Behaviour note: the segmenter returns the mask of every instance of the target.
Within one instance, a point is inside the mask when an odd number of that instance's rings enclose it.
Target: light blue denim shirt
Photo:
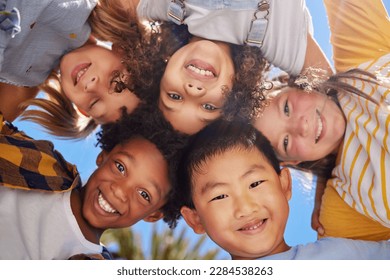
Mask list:
[[[299,74],[302,69],[306,53],[307,41],[307,33],[312,31],[312,26],[311,17],[309,13],[304,0],[268,0],[269,6],[267,18],[267,23],[264,33],[264,37],[261,45],[259,45],[265,58],[274,65],[291,74]],[[261,0],[185,0],[185,13],[183,23],[187,25],[190,33],[196,36],[211,40],[216,40],[241,45],[246,44],[252,21],[255,13]],[[137,10],[138,15],[141,19],[169,21],[175,21],[167,15],[171,4],[171,0],[140,0]],[[266,13],[258,13],[257,17],[264,17]]]
[[[390,260],[390,241],[378,241],[380,242],[371,241],[355,240],[343,238],[333,238],[329,237],[320,239],[314,242],[303,245],[298,245],[285,252],[264,257],[258,260]]]
[[[0,82],[12,84],[20,86],[36,86],[44,82],[52,70],[58,67],[60,59],[64,54],[85,44],[89,37],[91,30],[87,21],[91,12],[96,5],[98,0],[0,0]]]

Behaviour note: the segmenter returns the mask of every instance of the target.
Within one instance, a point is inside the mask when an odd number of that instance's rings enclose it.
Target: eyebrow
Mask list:
[[[200,192],[202,195],[207,192],[215,188],[225,186],[229,184],[226,182],[216,182],[210,181],[212,182],[207,182],[206,184],[202,186]],[[247,177],[253,173],[257,170],[264,171],[266,171],[266,169],[264,165],[260,164],[254,164],[250,166],[250,168],[245,173],[240,176],[240,180],[245,178],[246,177]]]

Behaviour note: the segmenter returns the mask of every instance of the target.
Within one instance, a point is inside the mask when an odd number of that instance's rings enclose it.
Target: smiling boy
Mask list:
[[[191,228],[198,234],[207,233],[210,238],[231,255],[232,259],[255,259],[264,258],[287,259],[390,259],[390,245],[388,241],[380,242],[362,241],[338,238],[325,238],[313,243],[291,247],[284,241],[284,234],[289,212],[288,202],[291,197],[291,178],[288,169],[280,169],[279,163],[269,142],[264,136],[249,124],[219,120],[200,131],[185,151],[180,165],[179,176],[180,192],[175,200],[179,202],[177,209]]]
[[[0,259],[68,259],[80,254],[89,255],[93,258],[100,258],[104,248],[99,244],[100,237],[106,229],[128,227],[143,219],[152,223],[163,217],[166,205],[174,184],[171,174],[175,161],[176,153],[185,140],[161,123],[155,121],[159,117],[144,108],[138,108],[132,116],[125,114],[118,122],[104,125],[97,137],[102,150],[96,161],[98,166],[82,188],[76,167],[66,162],[58,152],[54,150],[51,142],[31,139],[9,124],[2,124],[0,139]]]

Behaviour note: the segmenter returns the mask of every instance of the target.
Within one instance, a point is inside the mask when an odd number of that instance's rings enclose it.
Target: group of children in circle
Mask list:
[[[390,259],[390,214],[388,185],[390,108],[389,71],[390,25],[385,7],[380,0],[371,1],[325,0],[333,48],[335,73],[312,36],[311,17],[303,0],[285,1],[272,0],[222,1],[216,6],[209,1],[125,0],[54,1],[31,7],[23,0],[0,3],[2,50],[0,73],[1,109],[3,120],[11,122],[20,114],[22,119],[36,121],[56,137],[81,138],[88,136],[99,126],[98,142],[102,150],[96,161],[98,167],[82,188],[76,168],[59,158],[51,147],[43,149],[9,123],[3,122],[1,137],[2,151],[1,192],[2,240],[2,258],[63,259],[83,257],[100,258],[105,248],[97,244],[105,229],[130,226],[142,219],[153,222],[163,218],[173,229],[181,216],[196,233],[205,233],[235,259],[275,258],[280,259]],[[284,240],[284,231],[288,217],[288,201],[291,197],[291,177],[287,167],[281,165],[312,172],[318,176],[316,202],[311,224],[321,237],[314,243],[291,248]],[[20,170],[23,161],[15,162],[15,155],[28,158],[37,154],[24,152],[32,146],[56,163],[57,187],[42,168],[33,168],[27,172],[16,171],[23,180],[7,177],[13,170]],[[26,240],[24,232],[31,236],[35,229],[37,236],[57,236],[60,231],[62,240]],[[271,80],[266,76],[273,65],[289,73]],[[54,213],[46,225],[31,222],[48,212]],[[50,196],[41,192],[26,193],[25,189],[44,189],[51,192]],[[365,20],[365,27],[347,13],[355,13]],[[35,202],[53,199],[45,209]],[[33,187],[28,183],[39,175],[39,186]],[[34,98],[40,89],[47,94],[48,98]],[[16,218],[14,208],[25,207]],[[62,223],[72,218],[78,223]],[[38,210],[29,212],[32,203]],[[51,12],[57,17],[46,19]],[[52,201],[65,200],[67,204]]]

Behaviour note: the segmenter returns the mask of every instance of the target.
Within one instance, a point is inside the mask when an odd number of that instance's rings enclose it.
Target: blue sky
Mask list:
[[[294,172],[293,192],[293,196],[290,202],[290,216],[285,235],[286,240],[289,245],[295,245],[314,241],[316,238],[316,233],[310,228],[310,218],[313,205],[313,201],[314,193],[313,184],[301,174]],[[26,122],[20,122],[16,121],[15,123],[19,128],[36,139],[48,139],[54,142],[55,147],[63,154],[66,160],[78,166],[78,168],[84,183],[96,167],[95,160],[99,152],[99,148],[94,147],[96,142],[94,135],[82,141],[60,140],[54,138],[42,132],[39,126]],[[331,60],[331,46],[329,42],[329,31],[325,12],[322,1],[318,0],[307,0],[307,5],[313,18],[314,36],[329,59]],[[132,227],[136,232],[141,235],[145,246],[148,246],[148,237],[151,228],[151,224],[141,222]],[[188,237],[192,240],[198,237],[192,233],[192,230],[188,230]],[[207,240],[207,248],[215,248],[216,246],[212,241]],[[225,252],[221,252],[219,258],[229,258]],[[390,0],[383,0],[389,11]],[[166,228],[165,224],[158,222],[158,228]],[[180,221],[178,231],[179,232],[181,227],[185,225],[184,221]]]

